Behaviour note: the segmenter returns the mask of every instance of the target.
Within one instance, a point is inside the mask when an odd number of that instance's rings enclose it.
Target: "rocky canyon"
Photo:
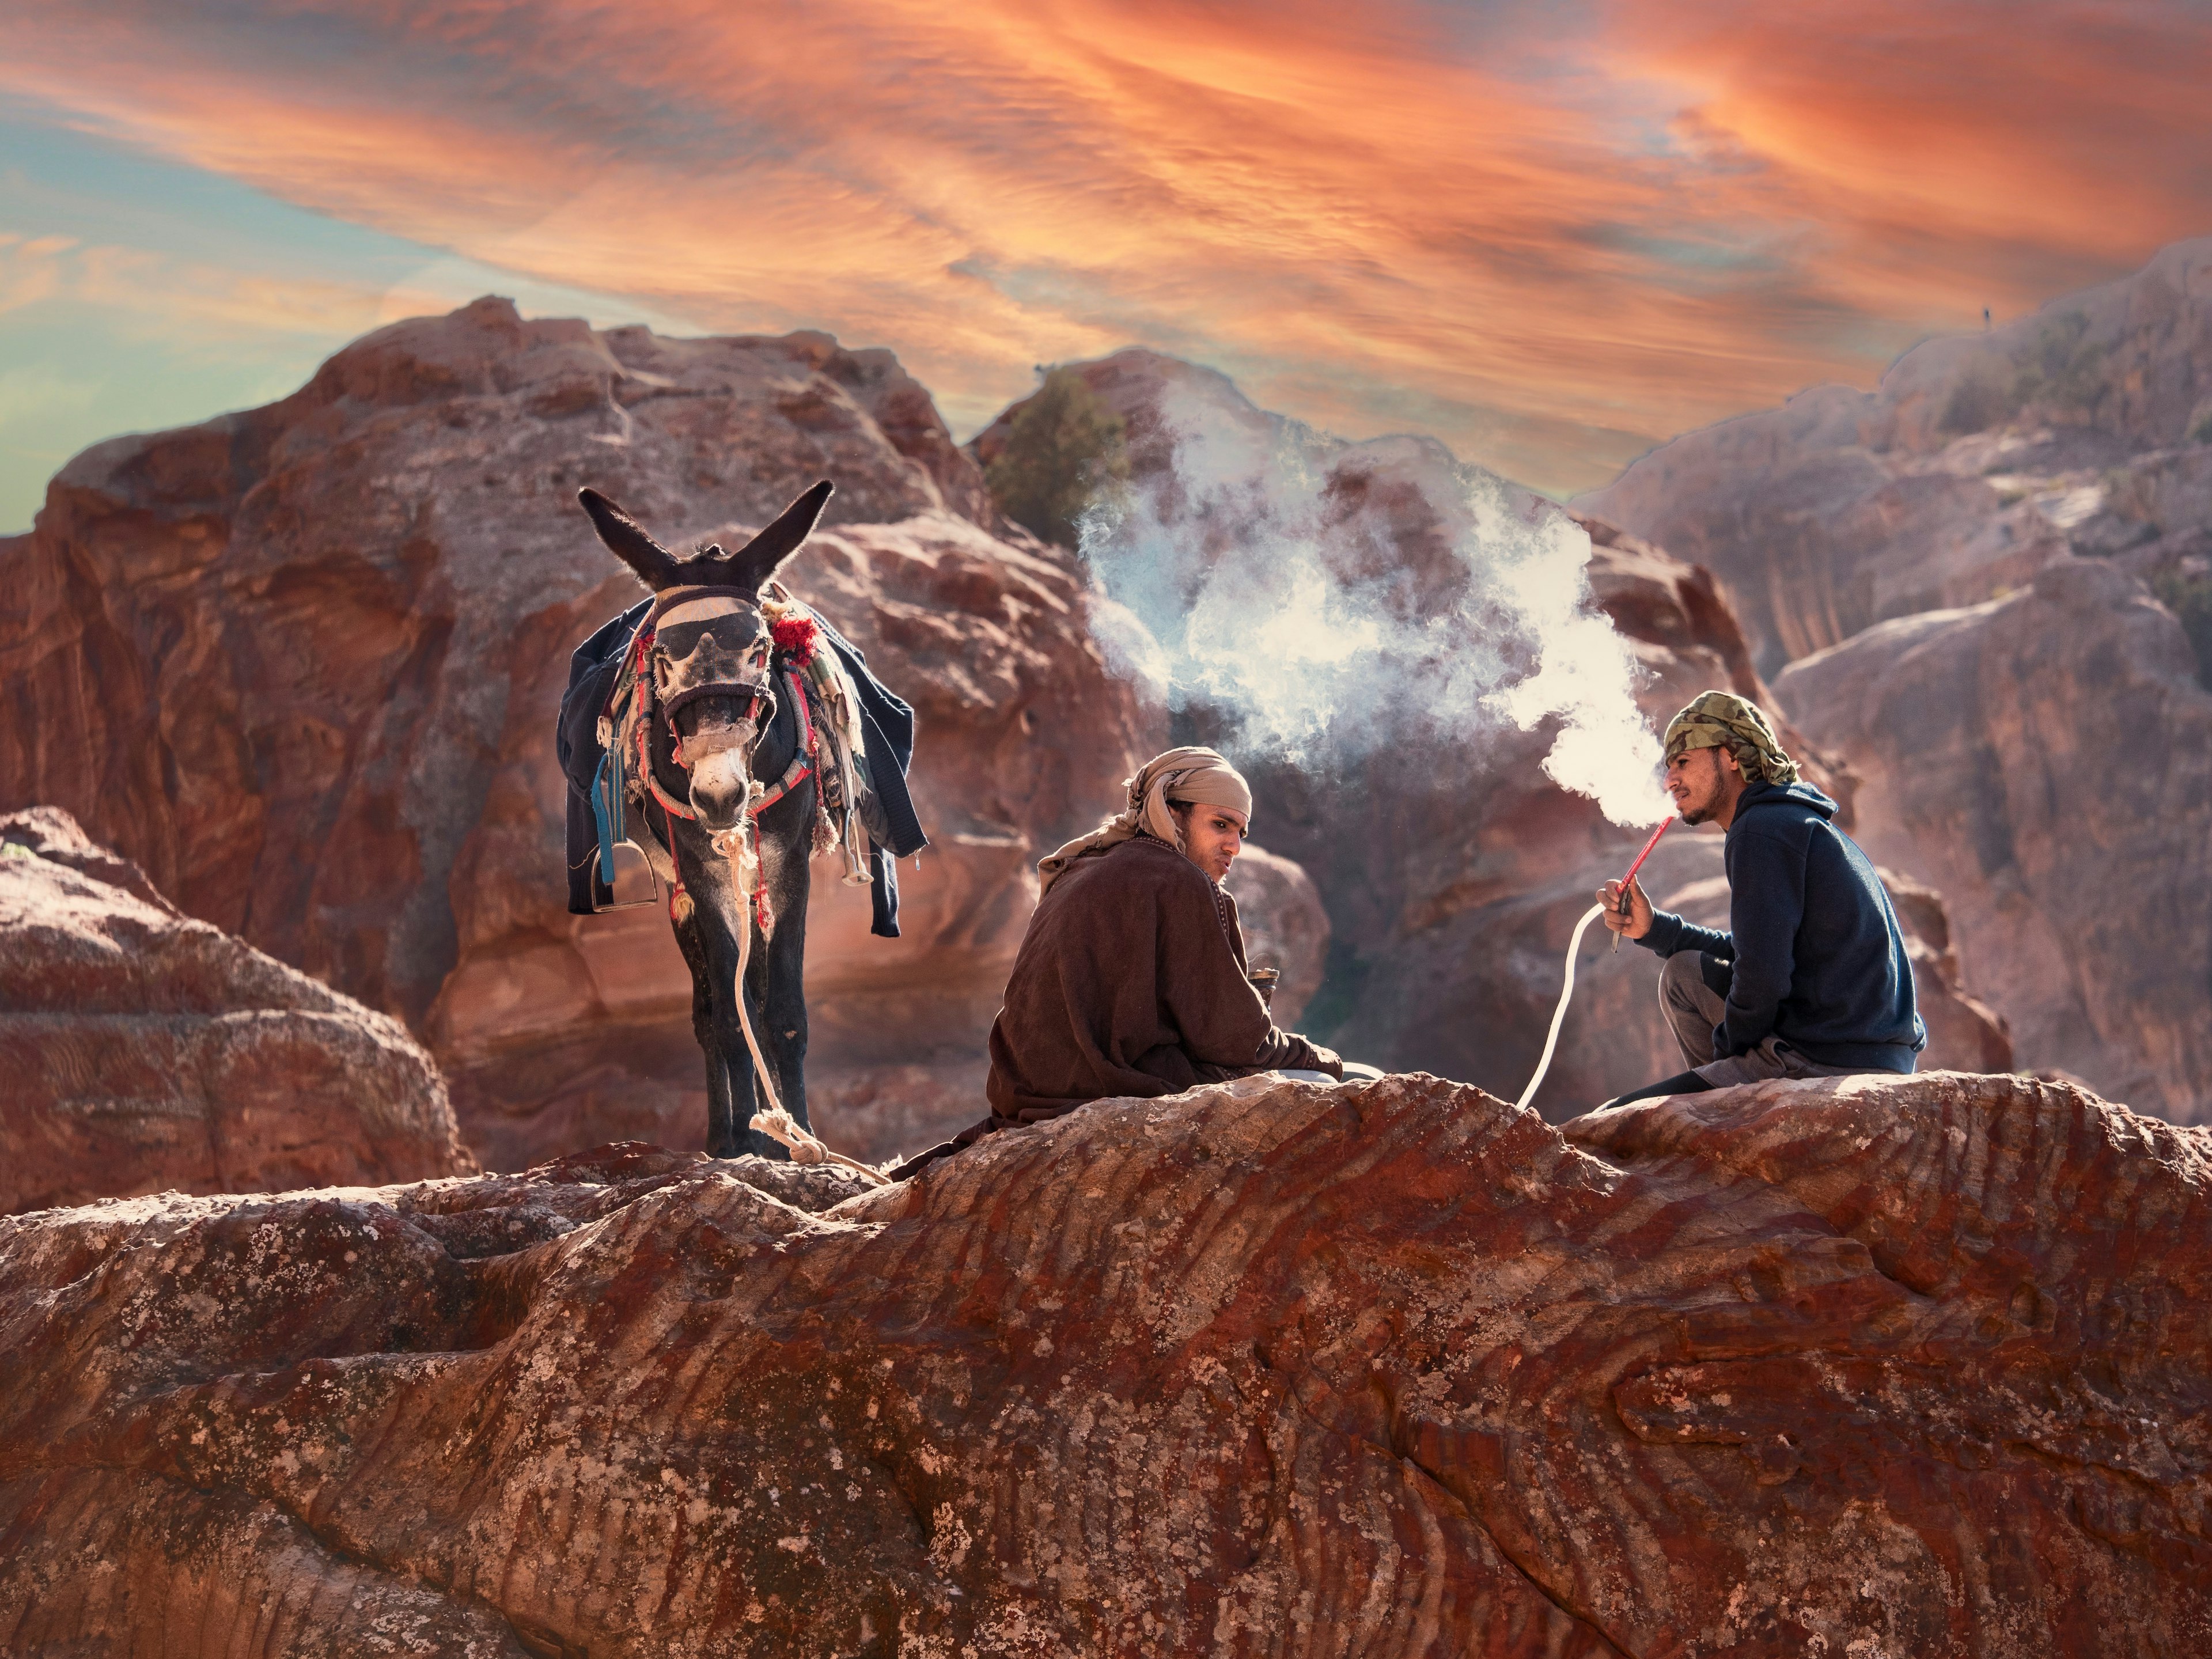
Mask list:
[[[1115,805],[1119,781],[1182,719],[1124,659],[1141,629],[1078,560],[1000,518],[983,487],[993,434],[963,451],[888,352],[849,352],[822,335],[696,340],[525,319],[490,299],[446,317],[395,325],[346,349],[292,398],[187,430],[118,440],[84,453],[56,479],[34,532],[0,544],[0,564],[23,619],[0,643],[12,714],[0,732],[0,778],[15,804],[58,805],[143,869],[180,908],[404,1023],[436,1058],[475,1155],[503,1170],[616,1139],[699,1145],[704,1103],[685,973],[658,913],[567,915],[551,722],[571,648],[637,591],[572,505],[586,482],[620,500],[673,545],[731,537],[767,519],[813,476],[837,483],[827,522],[787,574],[917,710],[921,736],[911,784],[933,846],[903,872],[903,938],[870,938],[861,898],[825,882],[810,919],[811,1092],[820,1129],[848,1151],[883,1159],[975,1120],[984,1035],[1034,896],[1036,858]],[[1425,769],[1273,765],[1261,753],[1260,846],[1232,879],[1261,956],[1283,970],[1278,1018],[1314,1017],[1354,1054],[1512,1088],[1532,1064],[1571,921],[1637,839],[1541,775],[1544,732],[1436,746]],[[1289,443],[1327,467],[1330,534],[1346,557],[1401,564],[1431,599],[1466,586],[1474,489],[1510,520],[1595,539],[1586,605],[1620,629],[1644,672],[1644,712],[1656,718],[1706,683],[1764,688],[1726,595],[1705,575],[1593,520],[1577,530],[1556,508],[1413,440],[1346,447],[1255,410],[1223,378],[1146,353],[1123,353],[1089,370],[1130,422],[1139,478],[1168,483],[1191,471],[1194,434],[1246,468],[1237,488],[1274,489]],[[1597,963],[1543,1107],[1564,1117],[1669,1068],[1645,958]],[[1663,897],[1715,878],[1717,846],[1685,836],[1655,866]],[[1967,1041],[1930,1059],[1978,1063],[2002,1036],[1972,1012]]]
[[[1568,509],[1409,436],[1346,442],[1260,410],[1217,373],[1142,349],[1063,367],[1119,447],[1071,547],[1041,539],[995,495],[1026,401],[962,446],[895,357],[812,333],[689,339],[526,318],[495,298],[368,335],[278,404],[88,450],[56,477],[33,531],[0,541],[0,1651],[81,1658],[884,1655],[2139,1656],[2212,1644],[2212,242],[1983,337],[1923,346],[1870,393],[1830,388],[1667,446]],[[1256,836],[1232,877],[1255,962],[1281,969],[1274,1013],[1389,1073],[1337,1085],[1262,1076],[1009,1130],[895,1186],[831,1166],[708,1157],[688,979],[658,908],[568,915],[553,718],[574,645],[639,594],[573,505],[590,483],[677,547],[744,535],[819,476],[838,486],[823,526],[784,574],[919,714],[913,792],[932,846],[901,870],[902,937],[871,937],[866,900],[819,870],[807,937],[815,1127],[867,1161],[915,1150],[981,1115],[982,1044],[1049,849],[1115,806],[1121,778],[1168,741],[1219,741],[1253,773]],[[1652,958],[1590,945],[1548,1083],[1522,1111],[1572,924],[1644,836],[1548,770],[1572,697],[1518,723],[1491,699],[1538,675],[1565,641],[1615,669],[1629,730],[1717,685],[1759,702],[1883,868],[1931,1034],[1921,1074],[1774,1083],[1592,1109],[1680,1065],[1658,1016]],[[1340,629],[1212,635],[1307,661],[1413,662],[1319,735],[1224,680],[1176,679],[1164,614],[1215,606],[1232,570]],[[1720,836],[1676,828],[1645,870],[1658,902],[1724,924]],[[1449,636],[1426,657],[1373,646],[1441,617]],[[1540,617],[1514,571],[1564,572]],[[1453,663],[1480,665],[1476,696],[1437,692]]]
[[[552,720],[573,647],[640,591],[592,535],[573,498],[585,483],[617,497],[675,546],[763,523],[817,476],[836,482],[828,526],[788,574],[915,708],[925,732],[913,781],[933,845],[906,875],[902,939],[870,939],[866,896],[822,882],[809,941],[818,1110],[824,1129],[870,1156],[890,1156],[974,1115],[982,1037],[1033,895],[1035,858],[1099,816],[1151,741],[1151,714],[1102,661],[1071,558],[994,523],[978,471],[889,352],[847,352],[823,336],[685,341],[521,318],[490,299],[447,318],[396,325],[347,349],[287,401],[180,432],[120,439],[86,453],[56,479],[34,533],[0,545],[18,622],[0,643],[10,716],[0,727],[0,775],[13,805],[56,804],[141,866],[180,908],[404,1022],[438,1058],[469,1142],[499,1168],[632,1134],[686,1146],[702,1135],[704,1088],[690,1025],[690,982],[660,915],[567,915]]]

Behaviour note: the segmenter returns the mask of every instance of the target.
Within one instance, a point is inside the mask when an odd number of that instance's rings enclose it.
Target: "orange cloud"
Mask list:
[[[699,0],[613,9],[583,0],[495,0],[455,10],[376,0],[231,10],[219,24],[155,6],[24,0],[0,82],[82,125],[255,184],[287,199],[548,282],[630,295],[709,329],[817,327],[897,349],[959,421],[977,422],[1028,386],[1030,364],[1143,343],[1218,363],[1262,400],[1357,434],[1410,424],[1438,432],[1469,456],[1554,489],[1595,483],[1650,441],[1838,375],[1860,380],[1912,337],[2128,267],[2160,242],[2212,228],[2203,98],[2212,31],[2193,7],[1751,5],[1728,0],[1626,0],[1606,9],[1340,6],[833,0],[738,10]],[[85,51],[88,10],[105,33]]]

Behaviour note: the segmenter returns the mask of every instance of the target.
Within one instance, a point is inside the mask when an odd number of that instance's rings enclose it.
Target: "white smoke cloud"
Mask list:
[[[1479,757],[1506,730],[1556,726],[1544,771],[1626,827],[1652,824],[1673,810],[1657,781],[1659,748],[1633,697],[1641,669],[1628,645],[1589,602],[1588,537],[1572,520],[1425,439],[1397,438],[1349,446],[1209,393],[1170,385],[1161,404],[1173,436],[1173,465],[1093,509],[1082,525],[1083,553],[1114,605],[1109,653],[1162,687],[1170,705],[1206,704],[1234,714],[1239,750],[1316,764],[1411,738]],[[1150,636],[1148,648],[1131,638],[1131,618]]]

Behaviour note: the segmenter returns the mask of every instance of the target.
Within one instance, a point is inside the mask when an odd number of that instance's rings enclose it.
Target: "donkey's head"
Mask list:
[[[770,630],[757,605],[762,587],[798,549],[815,526],[834,487],[823,479],[799,497],[775,521],[732,554],[712,544],[684,559],[663,548],[615,503],[587,487],[578,495],[603,541],[655,593],[649,661],[655,694],[690,778],[690,800],[702,826],[712,831],[737,827],[749,801],[751,750],[774,714],[775,699],[769,679]]]

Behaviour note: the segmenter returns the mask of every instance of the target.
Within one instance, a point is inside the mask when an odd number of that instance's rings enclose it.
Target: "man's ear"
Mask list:
[[[1716,752],[1724,770],[1740,777],[1743,775],[1741,766],[1730,748],[1725,744],[1716,745]]]

